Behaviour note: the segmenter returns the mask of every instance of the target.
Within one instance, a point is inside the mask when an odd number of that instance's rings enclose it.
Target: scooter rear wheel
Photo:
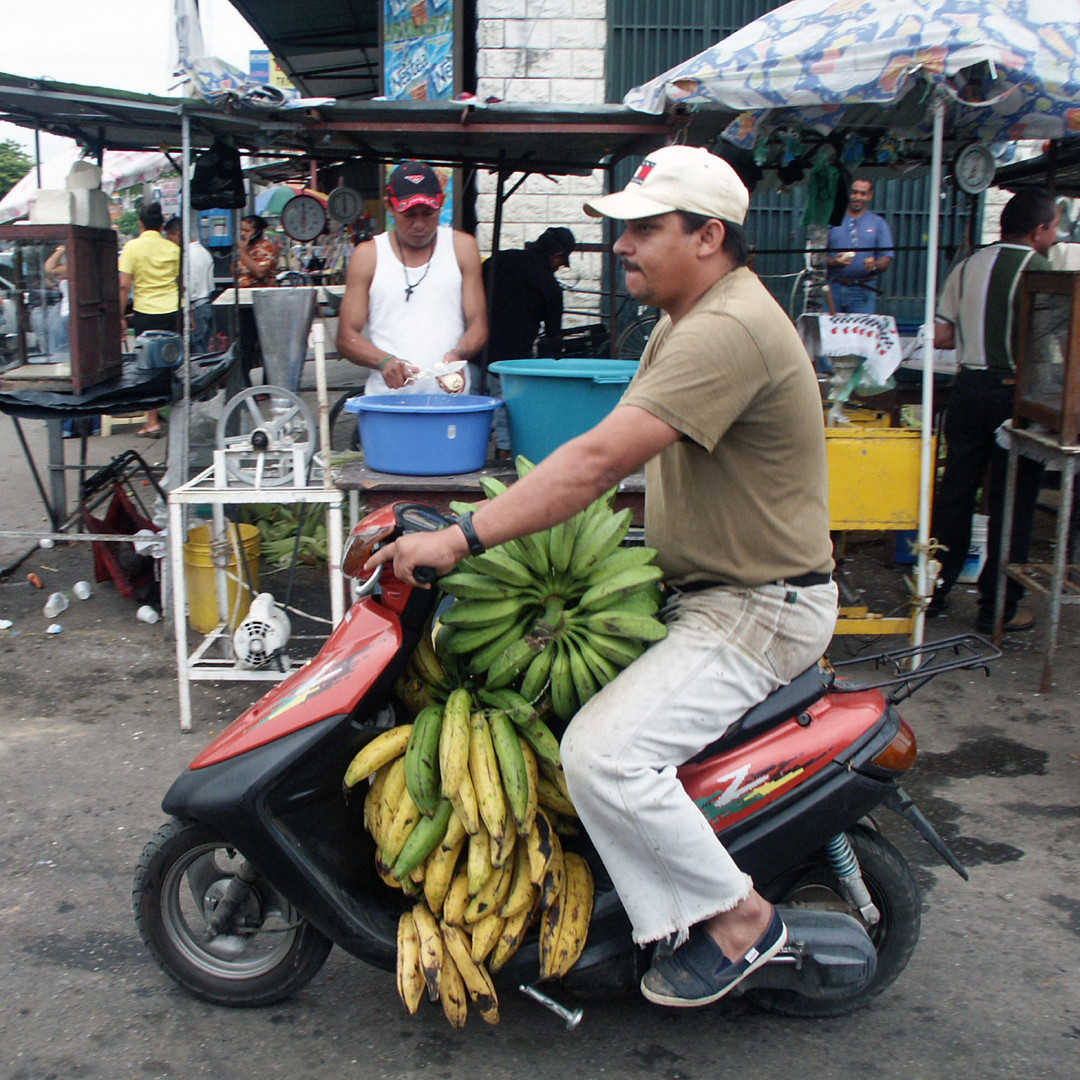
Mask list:
[[[876,924],[865,927],[877,951],[877,968],[870,982],[860,990],[844,998],[812,999],[788,990],[755,990],[747,992],[747,998],[769,1012],[798,1017],[824,1017],[844,1015],[863,1007],[895,981],[907,965],[919,938],[921,923],[921,900],[918,887],[904,858],[892,844],[876,831],[857,825],[847,832],[871,897],[881,916]],[[772,884],[764,893],[769,900],[778,905],[812,907],[841,911],[860,919],[859,912],[851,908],[838,889],[836,877],[822,853]]]
[[[224,933],[207,940],[207,921],[244,859],[210,827],[173,819],[160,828],[144,849],[134,877],[133,908],[140,935],[164,971],[188,992],[211,1003],[239,1007],[265,1006],[283,1000],[306,984],[320,970],[333,943],[313,927],[278,891],[260,877]]]

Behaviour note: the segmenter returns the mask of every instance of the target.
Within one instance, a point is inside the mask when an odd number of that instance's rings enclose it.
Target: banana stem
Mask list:
[[[566,602],[562,596],[549,596],[545,602],[544,609],[541,615],[533,624],[527,636],[538,639],[541,646],[551,639],[561,623],[561,618]]]

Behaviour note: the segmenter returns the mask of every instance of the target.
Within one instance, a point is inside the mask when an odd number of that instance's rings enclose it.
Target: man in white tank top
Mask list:
[[[438,377],[423,374],[436,364],[466,361],[481,351],[488,334],[479,250],[474,236],[437,224],[444,196],[437,174],[426,162],[408,161],[398,166],[389,178],[384,202],[395,227],[358,246],[350,261],[337,338],[339,355],[370,371],[365,388],[366,394],[463,393],[470,389],[467,364],[458,374]]]

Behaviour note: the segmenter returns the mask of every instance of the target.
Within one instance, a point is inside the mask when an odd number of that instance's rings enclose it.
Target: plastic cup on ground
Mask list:
[[[161,617],[157,610],[149,605],[143,605],[136,611],[136,618],[140,621],[150,624],[157,623]]]
[[[43,608],[43,613],[46,618],[54,618],[68,608],[69,602],[66,596],[60,592],[54,592],[48,598]]]
[[[73,592],[76,597],[81,600],[87,600],[92,594],[92,588],[89,582],[81,580],[73,584]]]

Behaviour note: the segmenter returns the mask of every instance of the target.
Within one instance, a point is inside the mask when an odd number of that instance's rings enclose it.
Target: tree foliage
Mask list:
[[[30,170],[33,163],[31,157],[25,153],[19,144],[13,140],[2,140],[0,144],[0,199]]]

